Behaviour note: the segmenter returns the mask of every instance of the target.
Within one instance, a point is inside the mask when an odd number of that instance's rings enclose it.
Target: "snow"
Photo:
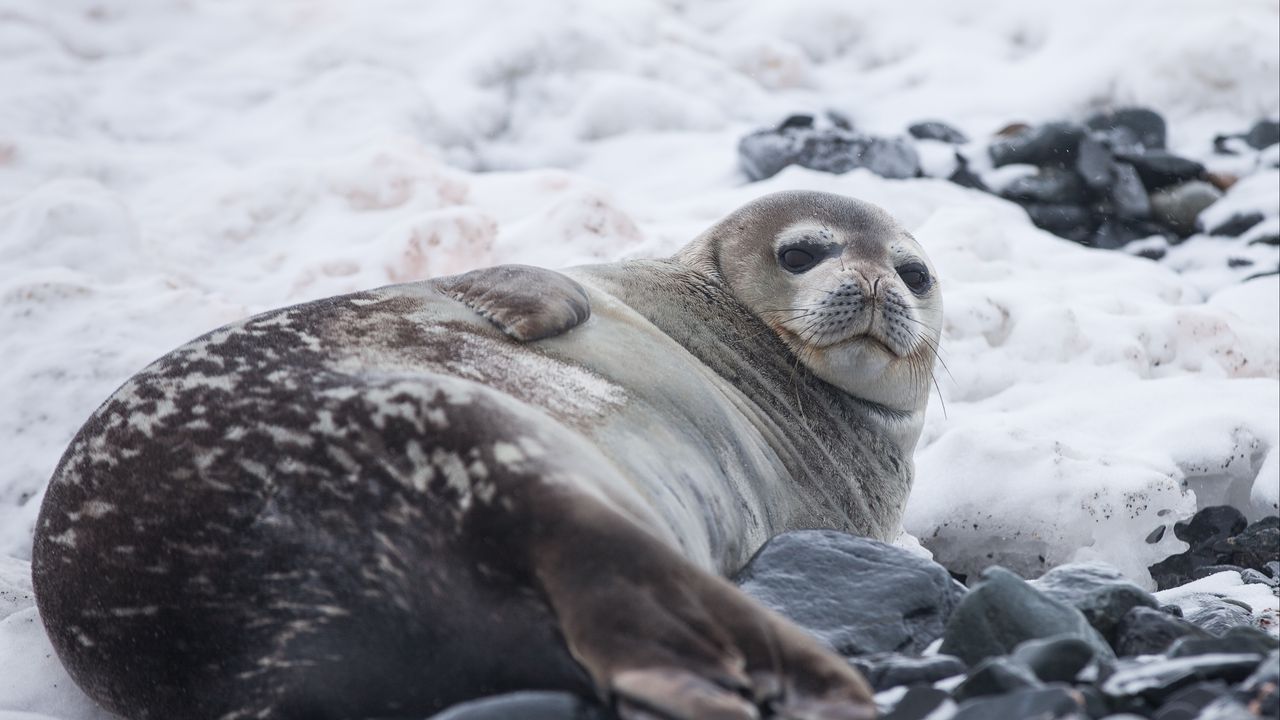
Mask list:
[[[1228,10],[1195,0],[1073,3],[806,0],[786,3],[645,1],[520,3],[496,0],[424,6],[408,0],[165,3],[161,0],[0,0],[0,467],[0,590],[20,586],[42,490],[68,440],[96,405],[137,369],[188,338],[254,312],[323,296],[503,262],[557,266],[670,253],[729,210],[762,193],[795,187],[846,193],[884,205],[919,237],[941,271],[947,314],[936,397],[917,454],[917,480],[904,525],[940,561],[973,571],[997,560],[1030,575],[1068,560],[1106,559],[1150,588],[1145,565],[1186,547],[1169,532],[1154,546],[1142,538],[1208,504],[1230,501],[1255,520],[1280,505],[1280,281],[1241,278],[1275,265],[1275,248],[1247,243],[1280,221],[1275,150],[1215,157],[1211,139],[1280,113],[1280,12],[1271,0],[1239,1]],[[791,167],[763,183],[746,184],[735,163],[737,138],[794,112],[835,109],[876,135],[899,135],[915,120],[942,119],[967,133],[973,169],[1005,182],[1026,168],[991,170],[981,148],[994,131],[1012,122],[1081,118],[1092,110],[1137,103],[1165,112],[1173,150],[1244,178],[1202,220],[1235,208],[1264,208],[1268,220],[1241,238],[1197,238],[1172,248],[1163,263],[1077,246],[1033,228],[1020,208],[934,178],[893,182],[859,170],[839,177]],[[29,603],[0,619],[0,717],[101,718],[58,668]],[[948,172],[955,157],[933,143],[921,152],[932,175]],[[1254,260],[1255,269],[1224,269],[1228,256]]]

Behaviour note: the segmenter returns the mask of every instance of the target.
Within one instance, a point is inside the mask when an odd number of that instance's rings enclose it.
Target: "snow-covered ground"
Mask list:
[[[67,441],[95,406],[132,373],[170,348],[217,325],[283,304],[503,262],[553,266],[670,253],[719,216],[759,194],[794,187],[845,193],[884,205],[917,234],[940,269],[947,308],[939,388],[917,456],[917,480],[905,526],[944,562],[965,571],[996,561],[1026,573],[1072,559],[1105,559],[1148,585],[1145,565],[1186,547],[1169,532],[1154,546],[1143,538],[1204,505],[1232,502],[1252,519],[1277,512],[1280,478],[1280,284],[1274,276],[1240,284],[1196,238],[1159,264],[1123,253],[1086,249],[1035,229],[1016,205],[938,180],[887,180],[860,170],[840,177],[794,168],[752,185],[736,169],[736,139],[795,111],[834,108],[874,134],[897,134],[918,119],[946,119],[980,142],[1008,122],[1080,118],[1095,109],[1141,103],[1166,114],[1173,150],[1238,174],[1243,160],[1211,156],[1212,137],[1280,113],[1280,13],[1272,0],[1031,3],[1017,1],[880,3],[827,0],[681,2],[323,1],[0,0],[0,719],[100,717],[56,666],[22,585],[41,492]],[[1235,194],[1280,216],[1280,172],[1250,176]]]

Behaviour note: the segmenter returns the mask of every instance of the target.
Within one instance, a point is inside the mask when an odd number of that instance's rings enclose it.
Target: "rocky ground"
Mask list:
[[[1280,712],[1280,646],[1275,609],[1258,609],[1217,589],[1245,585],[1263,599],[1280,596],[1280,517],[1269,517],[1248,525],[1236,509],[1222,506],[1206,508],[1173,529],[1191,548],[1150,568],[1162,591],[1147,593],[1105,563],[1069,563],[1029,581],[997,565],[965,583],[935,562],[898,547],[831,531],[806,531],[783,534],[767,544],[736,579],[744,591],[803,626],[859,668],[872,685],[884,720],[1082,719],[1228,720],[1277,717]],[[432,720],[610,720],[611,712],[558,693],[523,693],[468,703],[435,716]]]

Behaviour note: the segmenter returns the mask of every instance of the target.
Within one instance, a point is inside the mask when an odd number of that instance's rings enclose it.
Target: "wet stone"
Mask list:
[[[1118,153],[1117,158],[1131,164],[1137,171],[1145,187],[1151,192],[1199,178],[1205,173],[1205,167],[1196,161],[1178,156],[1163,150],[1152,150],[1141,153]]]
[[[1094,216],[1089,208],[1077,205],[1071,205],[1040,203],[1028,203],[1023,206],[1033,223],[1038,227],[1061,237],[1079,242],[1083,242],[1093,236],[1095,228]]]
[[[1083,127],[1073,123],[1058,122],[1025,129],[1008,137],[997,139],[988,149],[994,165],[998,167],[1015,163],[1068,168],[1073,166],[1080,142],[1087,134]]]
[[[962,704],[951,720],[988,720],[1022,718],[1034,718],[1038,720],[1083,720],[1087,717],[1080,694],[1068,689],[1054,687],[1019,691],[1000,696],[976,698]]]
[[[1187,637],[1198,638],[1211,638],[1209,633],[1186,621],[1161,611],[1143,607],[1136,607],[1128,612],[1117,625],[1113,644],[1116,654],[1122,657],[1163,653],[1178,639]]]
[[[1244,626],[1237,626],[1229,629],[1220,637],[1184,637],[1174,642],[1167,652],[1168,657],[1186,657],[1219,653],[1245,652],[1250,653],[1266,654],[1276,649],[1278,641],[1267,633],[1252,627]]]
[[[1090,137],[1084,137],[1079,144],[1075,169],[1087,187],[1098,194],[1104,192],[1114,183],[1114,162],[1110,149],[1100,141]]]
[[[886,138],[867,136],[838,125],[818,126],[814,118],[808,115],[793,115],[776,128],[757,131],[741,138],[738,149],[741,167],[751,181],[756,181],[771,177],[789,165],[799,165],[810,169],[834,173],[842,173],[863,167],[883,177],[900,179],[916,177],[920,170],[919,159],[912,144],[904,138]]]
[[[1280,517],[1269,516],[1249,525],[1242,531],[1222,540],[1213,542],[1213,550],[1233,564],[1246,568],[1261,570],[1265,569],[1268,563],[1280,560]]]
[[[1117,569],[1104,563],[1075,563],[1058,566],[1029,584],[1036,589],[1081,611],[1090,624],[1110,642],[1114,637],[1116,625],[1134,607],[1156,608],[1158,604],[1154,596],[1131,582]]]
[[[1065,635],[1077,637],[1089,644],[1100,657],[1109,658],[1114,656],[1108,644],[1088,622],[1080,611],[1068,604],[1041,593],[1015,574],[1001,567],[992,567],[983,572],[981,581],[969,591],[951,617],[940,651],[959,657],[971,666],[988,657],[1006,654],[1027,640]]]
[[[1037,174],[1018,178],[1009,183],[1001,192],[1001,196],[1015,201],[1029,203],[1077,204],[1087,200],[1087,189],[1078,175],[1074,172],[1054,167],[1043,167]]]
[[[1154,191],[1150,197],[1153,218],[1183,237],[1197,233],[1199,214],[1222,197],[1222,193],[1209,183],[1196,180]]]
[[[1093,649],[1089,644],[1078,638],[1068,636],[1026,641],[1018,646],[1012,654],[1013,660],[1030,669],[1038,679],[1044,682],[1073,682],[1077,676],[1094,658],[1095,654]]]
[[[1193,684],[1170,695],[1162,704],[1152,720],[1194,720],[1204,708],[1229,692],[1229,687],[1223,681],[1213,681]]]
[[[1280,142],[1280,121],[1269,119],[1264,119],[1257,122],[1244,136],[1245,141],[1252,147],[1256,149],[1263,149]]]
[[[1134,167],[1127,163],[1114,163],[1114,177],[1107,197],[1113,205],[1115,214],[1121,218],[1144,219],[1151,215],[1151,202],[1146,189]]]
[[[947,708],[955,708],[955,703],[947,692],[932,687],[922,686],[910,688],[890,711],[881,716],[881,720],[924,720],[928,718],[950,717]]]
[[[785,533],[768,541],[739,574],[736,581],[745,592],[816,635],[845,656],[887,652],[918,653],[943,634],[953,611],[965,593],[942,566],[895,546],[834,531],[814,530]]]
[[[1208,231],[1210,235],[1219,236],[1238,237],[1265,219],[1261,212],[1248,212],[1246,213],[1237,213]]]
[[[1167,125],[1162,116],[1153,110],[1145,108],[1125,108],[1114,111],[1098,113],[1086,119],[1086,127],[1105,137],[1114,137],[1119,135],[1123,138],[1131,138],[1146,149],[1163,149],[1166,143]]]
[[[1212,506],[1199,510],[1190,520],[1174,523],[1174,536],[1190,545],[1189,549],[1152,565],[1149,569],[1160,590],[1182,585],[1193,580],[1195,570],[1201,567],[1228,563],[1249,566],[1244,563],[1231,563],[1231,552],[1219,552],[1216,548],[1219,544],[1242,533],[1249,525],[1240,511],[1230,506]],[[1267,525],[1258,525],[1262,530]],[[1222,547],[1231,550],[1231,545]]]
[[[1204,655],[1149,661],[1121,660],[1116,669],[1100,686],[1103,693],[1113,698],[1139,698],[1152,705],[1157,706],[1179,689],[1200,681],[1221,680],[1228,683],[1240,682],[1254,672],[1263,659],[1262,655],[1242,653]]]
[[[1204,604],[1186,614],[1185,620],[1215,635],[1221,635],[1233,628],[1252,625],[1252,615],[1250,611],[1237,604],[1209,596],[1204,599]]]
[[[1037,688],[1044,685],[1029,668],[1006,656],[999,656],[985,659],[969,672],[966,678],[954,690],[952,694],[955,699],[960,702],[976,697],[988,695],[1002,695],[1016,690]]]
[[[877,693],[895,687],[928,684],[953,676],[964,674],[966,665],[957,658],[946,655],[924,656],[911,656],[891,653],[850,658],[850,663],[860,671]]]
[[[963,144],[968,142],[967,136],[963,133],[949,124],[939,121],[924,121],[910,125],[907,132],[916,139],[929,140],[935,140],[952,144]]]

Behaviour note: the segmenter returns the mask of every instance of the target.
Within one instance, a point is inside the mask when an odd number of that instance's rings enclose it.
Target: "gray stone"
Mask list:
[[[1268,119],[1264,119],[1257,122],[1244,136],[1245,141],[1252,147],[1256,149],[1263,149],[1280,141],[1280,121]]]
[[[1030,669],[1038,679],[1044,682],[1073,682],[1081,671],[1093,660],[1095,655],[1093,647],[1081,639],[1071,636],[1029,640],[1019,645],[1012,654],[1012,659]]]
[[[1001,695],[1018,690],[1040,688],[1043,684],[1030,669],[1006,656],[997,656],[985,659],[970,671],[967,676],[952,692],[953,697],[959,702],[986,695]]]
[[[950,717],[954,713],[955,703],[947,692],[927,686],[910,688],[890,711],[882,716],[881,720],[939,720]]]
[[[1248,212],[1236,213],[1227,219],[1209,230],[1210,235],[1219,236],[1238,237],[1265,219],[1262,212]]]
[[[1031,164],[1041,166],[1052,165],[1065,168],[1073,167],[1080,142],[1087,134],[1082,126],[1072,123],[1057,122],[1027,129],[1011,137],[997,139],[988,149],[994,165],[998,167],[1010,164]]]
[[[1103,193],[1114,183],[1114,162],[1110,149],[1103,143],[1091,137],[1084,137],[1079,143],[1075,169],[1087,187],[1097,193]]]
[[[1084,183],[1075,172],[1055,167],[1039,168],[1038,174],[1016,178],[1001,190],[1001,196],[1015,201],[1026,203],[1079,204],[1085,202],[1088,196]]]
[[[1119,162],[1114,165],[1114,174],[1108,197],[1112,204],[1116,215],[1123,218],[1142,219],[1150,217],[1152,209],[1150,199],[1146,189],[1133,166],[1128,163]]]
[[[1091,625],[1110,642],[1114,640],[1116,625],[1134,607],[1156,608],[1158,603],[1155,597],[1130,581],[1117,569],[1103,562],[1066,564],[1056,567],[1029,584],[1047,595],[1071,605],[1082,612]]]
[[[843,655],[859,655],[883,652],[919,653],[943,633],[964,592],[943,566],[891,545],[830,530],[787,532],[768,541],[736,578],[743,591],[807,629]]]
[[[1223,635],[1230,629],[1243,626],[1247,627],[1252,625],[1252,616],[1250,611],[1233,603],[1206,597],[1204,604],[1194,610],[1187,613],[1185,620],[1215,635]]]
[[[913,124],[908,128],[908,132],[913,138],[920,139],[935,140],[952,144],[964,144],[968,142],[967,136],[957,129],[946,123],[939,121],[925,121]]]
[[[839,174],[858,168],[865,168],[881,176],[898,179],[916,177],[920,170],[919,159],[911,142],[904,138],[886,138],[867,136],[842,127],[815,127],[812,116],[791,116],[779,128],[756,131],[742,138],[738,148],[741,167],[751,181],[755,181],[771,177],[789,165],[795,164],[811,169]]]
[[[1093,647],[1096,655],[1105,658],[1114,658],[1114,654],[1105,640],[1088,622],[1080,611],[1068,604],[1041,593],[1012,572],[998,566],[987,569],[982,575],[982,580],[966,595],[950,619],[940,652],[957,656],[968,664],[973,665],[988,657],[1006,654],[1026,640],[1064,635],[1080,638]]]
[[[1177,640],[1184,637],[1205,638],[1211,637],[1209,633],[1186,621],[1163,612],[1144,607],[1136,607],[1128,612],[1116,627],[1113,643],[1116,654],[1123,657],[1128,656],[1163,653]]]
[[[1150,195],[1153,218],[1185,238],[1198,230],[1198,217],[1201,212],[1222,197],[1222,193],[1211,184],[1203,181],[1195,180],[1156,191]]]
[[[1123,131],[1122,137],[1131,137],[1147,149],[1163,149],[1166,143],[1167,128],[1165,120],[1155,111],[1145,108],[1125,108],[1113,111],[1098,113],[1085,120],[1087,127],[1106,137],[1112,137]]]
[[[1079,695],[1066,688],[1050,687],[1039,689],[1023,690],[1000,696],[976,698],[962,704],[951,720],[1002,720],[1006,719],[1063,720],[1085,720],[1088,716],[1082,704],[1078,701]]]
[[[1228,629],[1219,637],[1185,637],[1175,641],[1168,651],[1168,657],[1185,657],[1218,653],[1244,652],[1266,654],[1276,649],[1278,641],[1266,632],[1247,626],[1236,626]]]
[[[1246,678],[1256,669],[1264,657],[1258,654],[1235,653],[1231,654],[1216,654],[1157,660],[1152,662],[1139,662],[1132,660],[1121,660],[1114,672],[1099,686],[1103,693],[1114,698],[1138,697],[1157,706],[1176,691],[1198,681],[1222,680],[1229,683],[1238,682]]]
[[[850,658],[850,663],[861,672],[873,689],[877,692],[904,685],[929,684],[950,677],[965,674],[965,665],[957,658],[946,655],[922,656],[911,656],[892,653],[882,653],[873,655]]]
[[[1080,242],[1084,242],[1093,236],[1095,229],[1094,215],[1089,208],[1078,205],[1050,204],[1046,203],[1029,203],[1023,206],[1033,223],[1038,227],[1061,237]]]
[[[1133,165],[1148,191],[1153,191],[1201,178],[1205,171],[1204,166],[1198,162],[1161,150],[1150,150],[1140,153],[1118,153],[1117,158]]]

